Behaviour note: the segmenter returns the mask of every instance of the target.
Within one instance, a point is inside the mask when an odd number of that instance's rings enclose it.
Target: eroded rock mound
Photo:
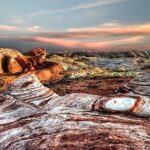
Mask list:
[[[1,94],[0,99],[0,149],[11,150],[24,150],[28,149],[39,150],[66,149],[70,150],[83,149],[114,149],[118,150],[122,149],[127,150],[133,149],[134,150],[146,150],[150,149],[150,118],[139,118],[128,115],[113,114],[111,113],[107,114],[106,112],[119,112],[136,113],[135,108],[141,108],[145,99],[144,97],[136,96],[125,96],[105,97],[88,94],[71,94],[64,96],[59,96],[49,89],[43,86],[36,77],[37,76],[28,74],[17,79],[11,84],[7,91]],[[132,107],[135,111],[130,111]],[[138,103],[138,105],[134,105]]]
[[[17,51],[12,49],[0,49],[0,62],[1,60],[0,67],[0,72],[1,76],[0,80],[3,80],[0,82],[5,84],[1,85],[1,90],[5,89],[14,79],[23,74],[30,73],[35,73],[42,83],[48,82],[55,81],[62,79],[63,75],[62,74],[63,69],[62,65],[58,62],[47,61],[46,56],[46,50],[41,48],[36,48],[31,51],[23,55]]]
[[[24,72],[33,71],[39,69],[45,68],[49,66],[50,64],[50,63],[46,61],[46,53],[47,53],[45,49],[40,48],[36,48],[29,52],[24,55],[23,55],[16,50],[10,49],[2,49],[4,48],[0,49],[0,62],[1,60],[0,69],[1,67],[0,72],[1,74],[5,73],[14,74]]]
[[[25,72],[26,71],[30,71],[43,68],[44,66],[45,68],[47,64],[46,63],[46,50],[42,48],[34,48],[33,50],[29,52],[24,55],[24,58],[20,57],[17,58],[18,61],[22,66]]]

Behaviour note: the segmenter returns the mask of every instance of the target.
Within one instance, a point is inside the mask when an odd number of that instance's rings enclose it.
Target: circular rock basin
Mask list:
[[[117,98],[113,98],[107,101],[104,105],[105,109],[112,111],[127,111],[132,108],[135,104],[135,103],[137,100],[133,98],[127,97],[115,97]]]

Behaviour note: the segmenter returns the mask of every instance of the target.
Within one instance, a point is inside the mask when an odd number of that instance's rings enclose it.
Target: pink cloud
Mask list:
[[[125,46],[132,44],[136,45],[138,43],[142,42],[144,39],[145,38],[141,36],[137,36],[123,39],[117,40],[104,41],[88,42],[76,40],[63,39],[51,38],[42,37],[36,36],[37,37],[32,37],[28,36],[30,37],[21,37],[20,39],[32,42],[35,42],[48,44],[65,48],[70,49],[80,49],[93,50],[106,49],[110,49],[114,47],[118,47]]]
[[[73,48],[77,47],[77,45],[81,42],[74,40],[61,39],[53,38],[47,38],[38,36],[34,37],[33,37],[27,36],[29,37],[22,37],[20,38],[28,41],[33,41],[43,43],[51,44],[60,46],[69,48]]]
[[[111,22],[102,25],[98,27],[85,28],[81,28],[69,29],[67,31],[61,32],[51,32],[45,31],[47,32],[42,32],[42,31],[37,34],[39,36],[44,37],[66,39],[93,39],[99,37],[110,37],[110,38],[118,36],[118,37],[125,36],[149,36],[150,34],[150,23],[145,24],[125,25],[113,22]]]
[[[144,37],[140,36],[136,36],[138,37],[133,37],[117,40],[108,41],[100,42],[93,42],[85,43],[82,45],[86,48],[91,49],[96,49],[108,47],[110,48],[114,46],[118,46],[125,45],[135,44],[140,42],[144,40]]]
[[[13,26],[4,25],[0,25],[0,30],[5,31],[14,31],[18,30],[19,27]]]
[[[101,49],[105,50],[117,49],[134,48],[138,48],[149,49],[148,38],[150,34],[150,23],[137,25],[130,25],[128,26],[113,22],[111,23],[104,24],[99,27],[88,28],[74,29],[68,29],[67,31],[61,32],[42,32],[43,28],[39,26],[33,26],[29,28],[20,28],[12,26],[0,26],[0,29],[9,30],[24,31],[32,33],[35,32],[34,34],[35,35],[18,37],[17,40],[19,39],[23,41],[27,41],[29,43],[35,42],[36,43],[43,45],[43,44],[51,46],[60,47],[68,49],[90,50],[101,50]],[[115,37],[117,34],[117,38]],[[108,39],[105,38],[107,37]]]
[[[119,24],[109,23],[110,24],[106,24],[102,26],[93,28],[84,28],[74,29],[70,29],[67,31],[75,34],[79,33],[77,34],[85,34],[90,35],[90,34],[94,36],[94,35],[96,36],[101,35],[110,36],[119,35],[117,36],[121,35],[119,36],[128,35],[150,35],[150,23],[146,24],[134,25],[123,25]]]

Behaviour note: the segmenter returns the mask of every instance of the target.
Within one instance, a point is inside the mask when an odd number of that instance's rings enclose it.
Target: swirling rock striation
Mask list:
[[[145,102],[144,98],[137,96],[125,96],[105,97],[88,94],[70,94],[63,96],[59,96],[52,91],[41,84],[35,75],[27,74],[16,79],[5,92],[1,94],[0,99],[0,150],[53,150],[66,149],[70,150],[83,149],[112,149],[121,150],[119,149],[128,150],[132,149],[135,150],[150,150],[150,118],[144,118],[121,114],[109,114],[105,112],[136,113],[135,108],[138,106],[134,104],[138,102],[142,106],[141,100]],[[124,107],[120,105],[124,103]],[[134,107],[134,111],[130,110]]]

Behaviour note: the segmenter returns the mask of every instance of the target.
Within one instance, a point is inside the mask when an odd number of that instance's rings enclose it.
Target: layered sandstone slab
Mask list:
[[[150,72],[149,70],[144,72],[143,72],[140,77],[138,77],[130,81],[129,83],[125,84],[122,88],[118,90],[118,92],[127,93],[127,94],[129,93],[135,95],[139,95],[146,96],[150,98]]]
[[[143,107],[144,102],[148,102],[146,106],[149,106],[149,99],[139,96],[123,96],[105,97],[88,94],[70,94],[63,96],[59,96],[49,89],[43,86],[36,77],[37,76],[28,74],[17,79],[13,82],[5,92],[1,94],[0,99],[0,149],[9,150],[23,150],[30,149],[35,150],[70,149],[102,149],[131,150],[129,149],[138,150],[150,150],[150,120],[149,116],[142,118],[129,115],[128,113],[135,115],[139,115],[138,110]]]

